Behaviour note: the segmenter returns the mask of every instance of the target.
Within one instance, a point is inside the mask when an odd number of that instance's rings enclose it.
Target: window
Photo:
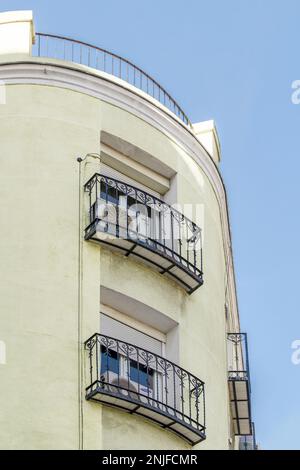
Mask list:
[[[103,383],[110,384],[126,389],[137,391],[141,394],[153,397],[155,397],[154,390],[154,383],[160,384],[161,382],[160,374],[150,367],[145,365],[140,362],[130,359],[121,354],[117,354],[117,352],[111,349],[108,349],[102,346],[101,349],[101,378]]]
[[[119,204],[118,203],[119,195],[123,193],[118,192],[118,195],[116,189],[117,188],[112,187],[109,185],[107,185],[103,180],[101,183],[100,196],[102,200],[109,202],[115,205]]]
[[[130,379],[135,382],[138,383],[143,386],[148,388],[153,389],[153,380],[154,370],[144,365],[131,360],[130,363]]]
[[[101,332],[108,338],[107,345],[101,345],[101,370],[102,380],[106,385],[110,384],[121,389],[135,391],[142,395],[153,398],[158,398],[162,391],[162,377],[161,370],[157,370],[157,363],[154,354],[162,355],[162,342],[142,332],[123,323],[104,314],[101,314]]]
[[[117,352],[110,349],[105,348],[104,346],[101,346],[101,374],[103,374],[108,371],[110,371],[116,374],[119,374],[119,367],[120,355],[117,354]]]
[[[126,194],[125,187],[123,191],[121,185],[117,189],[109,179],[110,177],[117,180],[138,188],[141,192],[145,191],[149,195],[153,195],[154,198],[162,199],[160,194],[139,183],[111,168],[103,164],[101,166],[101,174],[107,176],[108,181],[101,181],[99,194],[99,198],[93,205],[91,209],[91,222],[96,218],[103,222],[101,223],[102,231],[121,238],[138,238],[141,243],[153,244],[163,238],[161,217],[162,215],[155,203],[152,204],[148,201],[146,205],[141,202],[133,190],[130,194]]]
[[[91,220],[98,219],[102,221],[103,231],[124,238],[130,237],[134,238],[138,237],[140,242],[150,243],[151,239],[155,240],[159,231],[159,221],[160,215],[155,205],[144,204],[137,199],[129,195],[113,186],[107,181],[101,181],[100,195],[100,199],[93,204],[91,212]]]

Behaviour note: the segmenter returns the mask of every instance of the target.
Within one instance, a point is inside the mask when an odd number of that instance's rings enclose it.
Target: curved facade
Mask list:
[[[34,33],[30,13],[20,12],[0,16],[0,35],[19,30],[0,52],[0,74],[3,102],[0,106],[2,227],[1,256],[5,268],[1,270],[1,296],[0,340],[6,353],[1,365],[0,444],[2,448],[65,449],[226,449],[238,447],[237,435],[250,434],[249,374],[238,374],[248,368],[240,346],[240,336],[228,337],[228,332],[240,335],[225,190],[218,169],[219,149],[215,129],[204,124],[191,125],[154,97],[123,79],[84,64],[42,56],[42,51],[30,50]],[[228,363],[232,348],[239,352],[235,368]]]

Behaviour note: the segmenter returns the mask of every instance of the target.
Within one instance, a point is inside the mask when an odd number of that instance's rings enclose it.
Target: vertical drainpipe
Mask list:
[[[84,382],[84,347],[82,335],[82,320],[83,316],[82,305],[82,299],[83,297],[82,292],[83,260],[83,186],[84,182],[82,176],[83,172],[85,176],[85,171],[82,172],[82,163],[84,163],[84,170],[88,162],[88,158],[98,159],[100,165],[101,161],[100,153],[88,153],[84,158],[78,157],[77,161],[79,165],[78,174],[78,301],[78,317],[77,321],[78,327],[78,339],[77,337],[78,345],[78,446],[79,450],[84,450],[84,438],[83,415],[83,404]]]
[[[83,389],[82,391],[83,381],[83,375],[82,346],[82,241],[82,185],[81,166],[82,158],[78,157],[77,162],[79,163],[78,178],[78,326],[77,324],[78,330],[78,400],[78,446],[79,450],[83,450],[83,402],[82,397]]]

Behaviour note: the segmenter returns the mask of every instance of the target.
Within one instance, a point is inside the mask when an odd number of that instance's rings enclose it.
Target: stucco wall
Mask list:
[[[78,448],[78,319],[78,166],[76,156],[86,153],[86,149],[98,149],[101,108],[97,100],[75,93],[49,87],[19,85],[7,87],[7,104],[0,107],[1,168],[0,174],[1,214],[1,230],[0,255],[2,267],[0,277],[0,336],[7,346],[7,364],[0,367],[0,448]],[[91,246],[85,259],[86,281],[89,277],[88,272],[92,273],[92,282],[84,282],[85,296],[85,314],[91,313],[91,320],[97,329],[99,285],[99,263],[98,250]],[[101,414],[96,407],[90,421],[90,429]],[[98,425],[95,429],[96,435],[100,433]],[[88,304],[95,297],[95,302]]]
[[[171,138],[130,113],[85,94],[56,87],[20,84],[7,86],[7,104],[0,107],[1,171],[1,230],[0,257],[5,268],[1,270],[0,287],[0,339],[7,344],[7,365],[0,365],[0,448],[78,448],[81,439],[84,448],[190,448],[182,439],[139,418],[100,405],[85,402],[83,386],[79,382],[79,376],[87,377],[82,352],[82,365],[78,358],[78,337],[83,341],[99,329],[100,280],[104,286],[119,290],[160,311],[179,323],[180,365],[206,382],[207,440],[197,448],[228,448],[228,401],[225,338],[224,288],[225,270],[219,206],[213,188],[200,168]],[[204,285],[190,296],[174,283],[141,264],[79,239],[79,231],[82,226],[79,215],[79,196],[83,207],[82,183],[100,167],[97,159],[89,158],[81,163],[81,175],[76,158],[90,152],[100,152],[100,129],[116,135],[154,155],[177,172],[178,203],[204,204]]]

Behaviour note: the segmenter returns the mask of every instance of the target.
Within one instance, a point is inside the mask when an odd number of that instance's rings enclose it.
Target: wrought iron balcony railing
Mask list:
[[[86,389],[86,399],[96,401],[123,409],[131,414],[136,414],[153,421],[162,427],[172,431],[186,440],[193,445],[205,439],[205,397],[204,382],[193,375],[167,359],[123,341],[100,334],[96,334],[86,341],[85,346],[88,353],[88,362],[89,384]]]
[[[163,201],[137,188],[101,174],[96,174],[84,185],[89,197],[89,214],[85,234],[85,239],[101,242],[123,253],[127,256],[134,256],[156,269],[162,274],[171,278],[181,285],[190,294],[203,283],[202,263],[202,250],[201,229],[193,222]]]
[[[245,436],[252,435],[251,410],[250,393],[251,395],[250,374],[248,358],[247,333],[228,333],[227,340],[228,361],[229,371],[228,373],[231,408],[234,426],[234,431],[236,435]]]
[[[252,421],[252,435],[248,436],[242,436],[240,437],[239,446],[239,450],[246,450],[244,451],[251,450],[258,450],[258,447],[256,442],[255,427],[254,423]]]
[[[173,113],[185,124],[191,127],[191,123],[182,109],[166,90],[154,79],[140,68],[129,61],[117,55],[102,48],[77,40],[66,37],[49,34],[40,33],[36,33],[37,40],[33,50],[33,55],[41,57],[48,57],[72,62],[88,66],[107,73],[125,81],[149,95],[158,101]]]

